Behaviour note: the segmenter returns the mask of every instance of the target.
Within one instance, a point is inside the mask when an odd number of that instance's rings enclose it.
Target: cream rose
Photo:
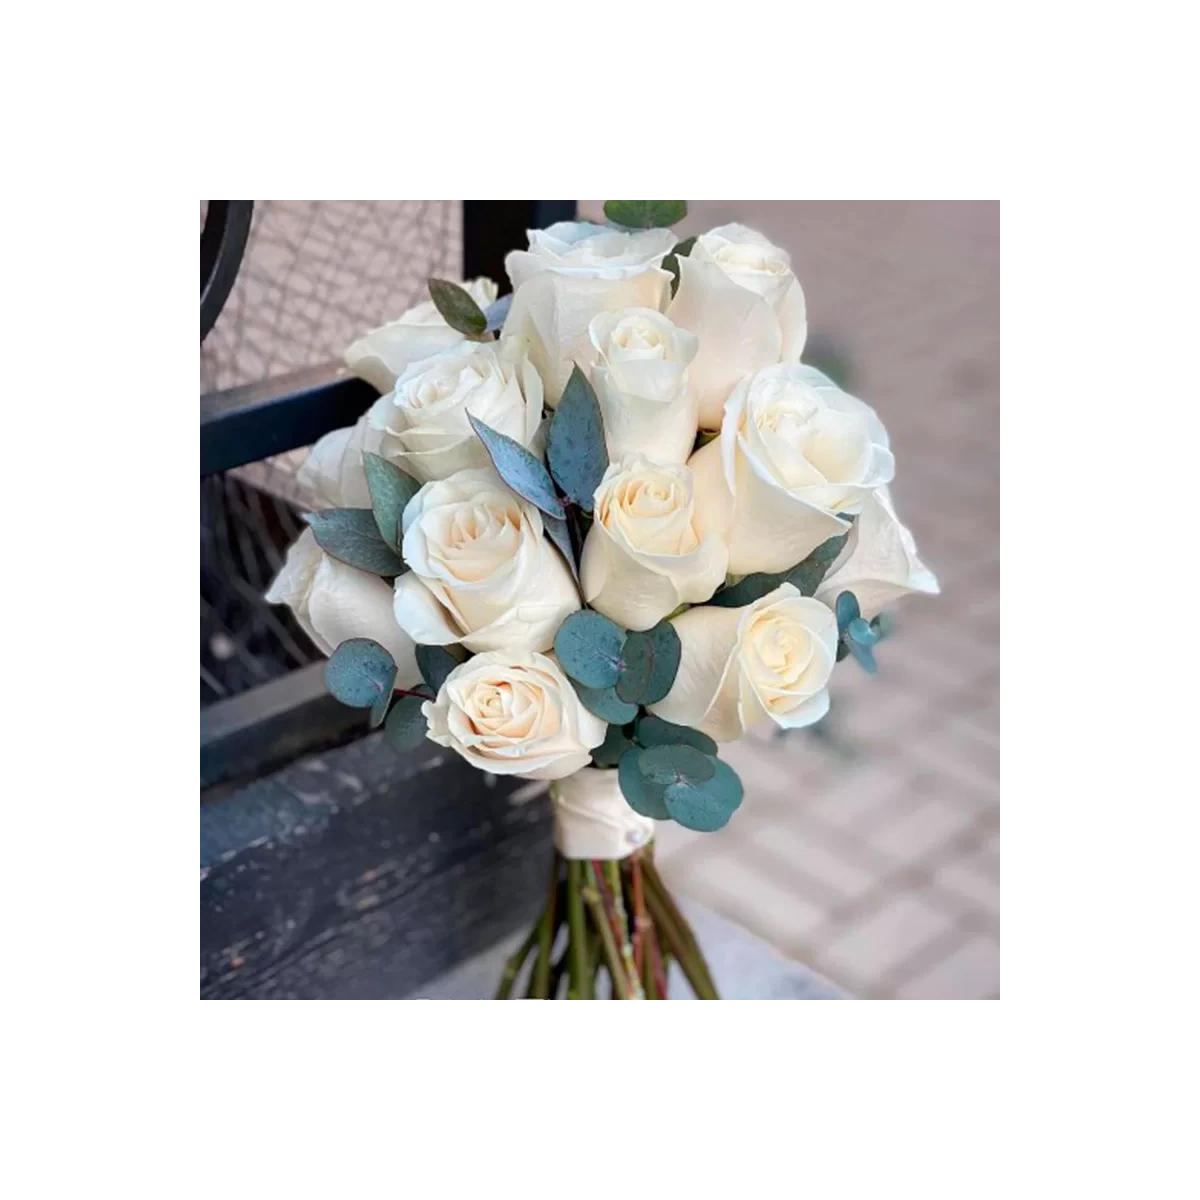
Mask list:
[[[545,381],[547,401],[552,407],[558,402],[575,362],[588,367],[591,353],[588,330],[592,318],[604,311],[635,307],[661,310],[669,293],[671,276],[660,264],[677,240],[670,231],[661,229],[627,232],[584,222],[562,222],[540,231],[529,231],[529,250],[510,252],[505,266],[515,291],[504,334],[527,338],[532,359]]]
[[[488,466],[488,454],[468,421],[468,413],[526,446],[533,441],[541,421],[543,397],[542,382],[517,341],[507,340],[501,343],[465,342],[408,366],[392,391],[375,402],[367,415],[367,427],[379,436],[379,453],[422,483],[442,479],[464,468]]]
[[[689,374],[698,399],[700,428],[715,429],[721,425],[723,403],[741,377],[770,365],[799,360],[807,335],[806,309],[803,292],[792,271],[789,254],[758,233],[740,224],[729,224],[699,236],[689,255],[680,259],[680,284],[666,314],[678,325],[698,335],[701,347]]]
[[[396,686],[410,688],[421,682],[413,640],[398,626],[393,612],[392,587],[379,577],[344,564],[321,550],[311,530],[306,529],[289,549],[283,566],[264,597],[270,604],[287,604],[310,639],[327,656],[344,640],[359,637],[372,638],[390,652],[398,667]]]
[[[590,764],[591,750],[604,740],[607,724],[583,707],[572,685],[552,658],[536,652],[505,649],[479,654],[452,671],[443,684],[435,701],[422,704],[430,739],[459,753],[472,767],[495,774],[550,780],[562,779]]]
[[[297,483],[308,491],[315,507],[339,507],[370,508],[371,500],[363,466],[363,452],[379,453],[383,434],[369,426],[365,413],[354,426],[338,429],[324,436],[315,443],[297,473]]]
[[[870,619],[896,600],[909,593],[938,594],[940,589],[935,576],[919,559],[912,534],[898,519],[887,486],[878,489],[865,501],[842,554],[822,582],[816,593],[817,598],[832,606],[842,591],[850,591],[857,597],[863,617]]]
[[[838,634],[835,614],[824,602],[802,596],[792,584],[785,584],[744,608],[693,607],[672,621],[682,644],[681,664],[669,694],[649,710],[666,720],[698,729],[719,741],[735,740],[752,726],[768,718],[785,729],[811,725],[825,716],[829,706],[827,684],[836,660]]]
[[[447,324],[432,301],[428,300],[409,309],[396,320],[370,331],[351,345],[344,355],[346,366],[356,375],[370,383],[382,393],[390,391],[398,378],[412,363],[454,346],[463,341],[463,336]],[[479,307],[485,309],[497,299],[498,287],[491,279],[480,277],[462,285]]]
[[[728,551],[718,535],[699,536],[693,521],[693,481],[688,467],[678,464],[658,465],[635,453],[609,466],[594,496],[594,521],[585,541],[580,572],[584,597],[591,606],[628,630],[648,630],[684,603],[701,603],[709,599],[725,578]]]
[[[689,461],[695,480],[697,528],[704,533],[718,532],[730,548],[729,572],[734,575],[783,571],[803,560],[818,545],[848,528],[842,517],[858,513],[873,492],[893,478],[894,464],[886,431],[871,407],[842,391],[817,370],[797,363],[769,367],[742,381],[728,400],[719,438],[702,447]]]
[[[698,427],[696,395],[688,385],[688,366],[697,354],[698,340],[694,335],[675,326],[669,319],[653,309],[635,308],[599,314],[589,323],[589,339],[597,357],[590,376],[600,404],[610,459],[617,460],[630,453],[651,448],[657,461],[684,463],[692,452]]]
[[[421,488],[405,508],[402,520],[402,555],[410,570],[395,581],[394,619],[418,645],[462,644],[472,652],[524,647],[538,651],[549,649],[562,618],[581,607],[580,597],[567,565],[544,535],[540,512],[509,490],[491,468],[465,470]]]

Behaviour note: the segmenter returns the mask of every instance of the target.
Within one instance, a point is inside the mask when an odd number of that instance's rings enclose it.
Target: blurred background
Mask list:
[[[912,597],[895,610],[895,632],[878,650],[879,675],[869,678],[848,661],[835,672],[831,715],[813,731],[752,734],[723,753],[744,778],[748,799],[728,828],[708,836],[665,825],[658,838],[663,871],[671,884],[865,998],[987,999],[999,996],[999,204],[992,202],[839,202],[692,201],[680,237],[731,221],[752,225],[789,251],[809,305],[809,360],[875,407],[890,431],[897,460],[896,506],[943,589],[941,597]],[[353,338],[421,300],[428,275],[461,275],[461,208],[452,201],[342,202],[256,201],[244,260],[226,305],[201,349],[201,391],[229,388],[338,358]],[[257,603],[297,528],[299,452],[202,481],[201,613],[201,705],[309,661],[315,654],[287,616]],[[580,201],[581,215],[599,218],[602,201]]]

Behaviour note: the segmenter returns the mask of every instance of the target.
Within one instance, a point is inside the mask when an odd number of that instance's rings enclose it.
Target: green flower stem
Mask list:
[[[590,863],[585,863],[587,885],[582,892],[582,898],[592,917],[594,926],[599,934],[607,967],[617,998],[625,1000],[633,998],[628,980],[610,923],[609,918],[601,901],[595,872]]]
[[[593,999],[592,973],[590,968],[587,941],[587,925],[585,917],[583,894],[583,862],[576,860],[567,860],[567,892],[566,901],[568,930],[569,978],[568,999]]]
[[[662,897],[653,886],[647,888],[647,900],[656,928],[682,968],[697,998],[715,1000],[719,998],[698,950],[687,944],[681,931],[663,904]]]
[[[509,998],[517,976],[530,951],[538,940],[540,921],[532,928],[524,943],[507,961],[494,999],[501,1000]]]
[[[540,998],[549,998],[550,994],[549,990],[553,939],[561,919],[557,912],[557,897],[560,866],[560,856],[555,849],[551,870],[547,903],[539,925],[538,956],[534,966],[531,979],[532,987],[531,995]]]
[[[693,970],[699,973],[713,999],[719,998],[704,956],[686,919],[679,910],[651,859],[644,864],[648,895],[655,898],[663,910],[662,915],[676,937],[667,939],[670,950],[687,972],[689,963]],[[659,915],[653,913],[653,906],[652,913],[659,924],[664,924]],[[688,961],[680,951],[680,947],[684,950]]]
[[[620,863],[614,859],[603,862],[593,861],[592,865],[606,911],[611,907],[611,916],[614,938],[618,942],[625,973],[633,998],[642,999],[640,977],[635,961],[623,895]]]

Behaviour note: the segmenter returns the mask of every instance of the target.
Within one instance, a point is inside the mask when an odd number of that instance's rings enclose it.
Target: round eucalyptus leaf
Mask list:
[[[856,597],[851,592],[843,591],[837,597],[835,604],[835,610],[839,632],[844,632],[851,622],[860,617],[860,608]]]
[[[416,645],[415,654],[418,667],[425,682],[432,690],[436,697],[446,678],[461,663],[446,647],[436,646]]]
[[[373,509],[347,509],[329,509],[306,514],[305,519],[309,525],[319,546],[333,557],[350,566],[390,579],[408,570],[402,559],[382,537]]]
[[[688,745],[678,744],[658,746],[642,750],[638,758],[639,769],[645,777],[660,785],[665,786],[682,781],[698,784],[713,778],[718,760]]]
[[[419,697],[409,695],[398,698],[388,715],[384,727],[385,738],[393,748],[400,752],[408,753],[418,747],[425,738],[427,730],[427,722],[422,710],[423,701]]]
[[[653,651],[653,661],[649,681],[640,702],[647,705],[657,703],[667,695],[674,683],[680,664],[682,648],[678,633],[670,622],[663,620],[645,635],[649,638]]]
[[[391,695],[397,671],[396,665],[389,652],[375,641],[367,638],[353,638],[339,644],[325,665],[324,675],[329,692],[340,702],[350,707],[361,708],[373,708],[381,699]]]
[[[664,792],[664,805],[671,818],[684,827],[701,832],[712,832],[724,827],[742,802],[744,791],[739,777],[727,764],[719,760],[713,760],[715,767],[712,777],[700,783],[684,780],[667,785]]]
[[[554,647],[559,663],[570,677],[590,688],[610,688],[617,683],[622,667],[622,648],[625,641],[625,632],[607,617],[590,610],[579,610],[564,619],[555,636]]]
[[[665,745],[689,745],[707,755],[716,755],[718,747],[716,742],[707,735],[695,729],[675,724],[653,715],[646,715],[638,722],[635,735],[639,744],[646,748]]]
[[[622,667],[615,686],[618,695],[621,699],[635,704],[643,702],[651,681],[655,659],[654,644],[648,634],[633,632],[626,635],[621,653]]]
[[[592,759],[598,766],[607,767],[616,767],[624,753],[635,747],[625,734],[622,726],[609,724],[604,742],[592,750]]]
[[[593,714],[614,725],[623,725],[631,721],[637,716],[638,706],[621,700],[613,687],[599,689],[589,688],[572,679],[573,686],[582,704]]]
[[[645,778],[639,770],[638,761],[641,752],[636,749],[627,750],[621,757],[618,767],[618,778],[622,793],[632,809],[643,816],[658,820],[670,819],[664,800],[664,788]]]
[[[849,638],[845,638],[842,643],[850,654],[867,673],[873,675],[877,673],[877,665],[871,648]]]

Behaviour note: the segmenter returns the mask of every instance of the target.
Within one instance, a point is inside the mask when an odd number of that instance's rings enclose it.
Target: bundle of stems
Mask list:
[[[698,999],[719,999],[712,977],[691,929],[664,884],[653,862],[652,844],[621,860],[567,860],[555,850],[544,909],[519,949],[507,960],[495,998],[560,998],[575,999],[595,999],[601,973],[606,973],[614,999],[668,999],[667,966],[673,958],[679,965]]]

